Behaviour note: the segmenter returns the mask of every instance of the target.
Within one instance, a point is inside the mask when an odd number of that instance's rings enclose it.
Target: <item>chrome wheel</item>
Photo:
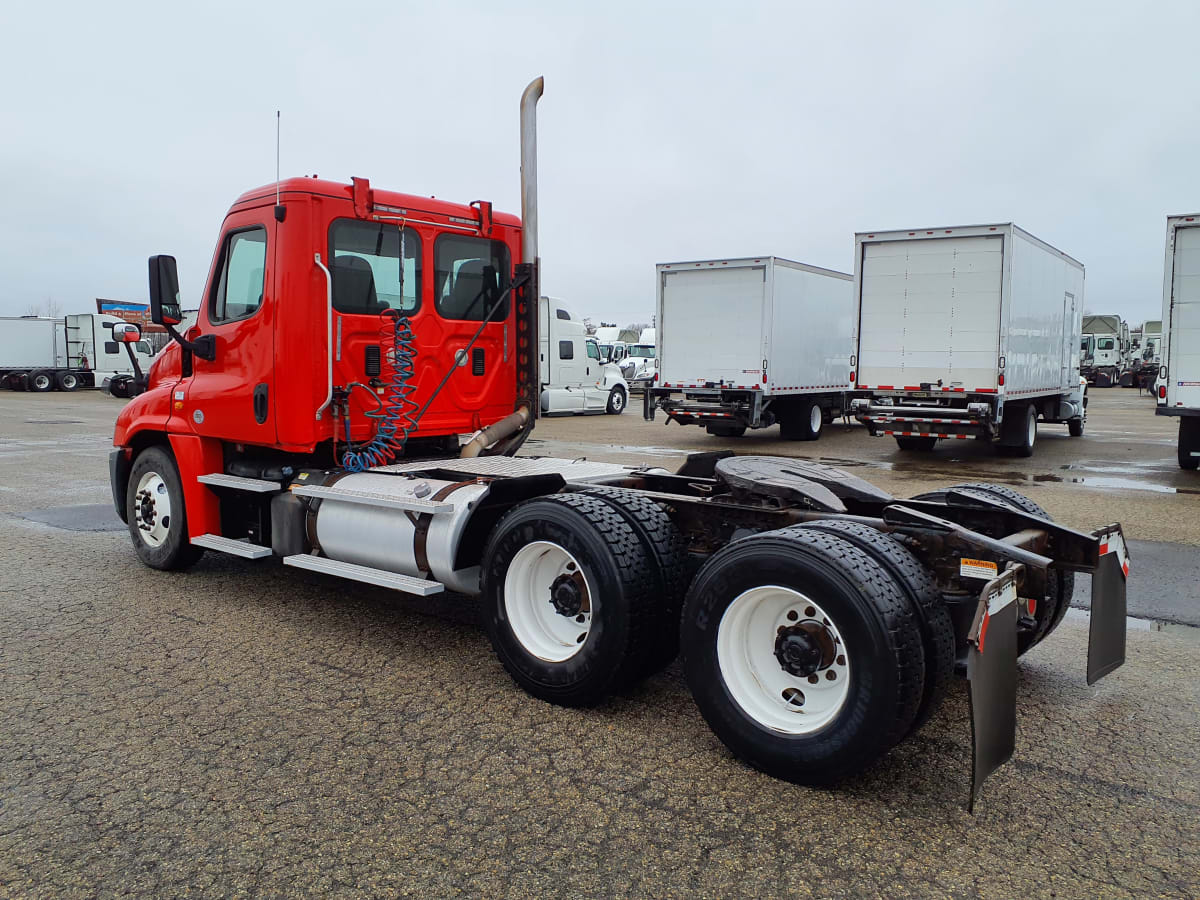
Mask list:
[[[138,482],[134,504],[134,513],[139,535],[142,541],[151,547],[160,547],[167,539],[170,531],[171,519],[171,506],[169,490],[165,481],[157,472],[146,472]]]
[[[762,726],[788,735],[813,733],[830,723],[844,707],[849,691],[851,672],[847,651],[837,627],[818,604],[800,592],[780,586],[770,585],[751,589],[736,597],[722,615],[717,638],[717,660],[727,690],[744,712]]]
[[[558,544],[546,541],[533,541],[515,554],[506,574],[504,584],[504,607],[512,633],[527,652],[547,662],[564,662],[578,653],[588,639],[594,610],[593,593],[575,557]]]

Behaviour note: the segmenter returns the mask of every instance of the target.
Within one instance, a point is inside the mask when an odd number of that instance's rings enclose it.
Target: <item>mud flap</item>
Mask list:
[[[972,777],[968,811],[972,812],[984,780],[1012,757],[1015,745],[1017,661],[1017,625],[1018,617],[1017,582],[1023,567],[1014,566],[986,584],[981,593],[974,621],[968,637],[968,693],[972,730]]]
[[[1092,576],[1092,588],[1087,669],[1087,683],[1091,685],[1123,664],[1125,660],[1126,638],[1126,596],[1129,559],[1122,531],[1119,525],[1111,525],[1092,533],[1100,540],[1098,565]]]

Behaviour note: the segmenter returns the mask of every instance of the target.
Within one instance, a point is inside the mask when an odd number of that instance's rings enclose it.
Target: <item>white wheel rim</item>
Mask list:
[[[819,433],[822,425],[822,410],[818,405],[812,405],[810,412],[810,430],[814,433]]]
[[[50,384],[49,377],[44,375],[35,376],[34,385],[37,389],[42,390],[46,389]]]
[[[725,685],[740,708],[757,723],[776,732],[795,735],[812,733],[826,726],[843,708],[849,693],[851,672],[844,642],[834,623],[820,606],[805,595],[786,587],[770,585],[754,588],[739,595],[724,612],[717,633],[717,660]],[[810,637],[800,639],[822,649],[820,665],[811,674],[799,675],[786,671],[776,652],[782,637],[802,632]]]
[[[613,399],[612,403],[614,410],[619,411],[623,408],[624,400],[622,392],[616,389],[613,393]]]
[[[1036,439],[1036,412],[1029,414],[1028,425],[1028,433],[1027,438],[1028,446],[1034,446]]]
[[[595,603],[594,592],[577,560],[566,550],[554,542],[534,541],[517,552],[509,566],[504,583],[504,606],[511,630],[524,649],[540,659],[550,662],[564,662],[580,652],[589,635]],[[562,589],[558,596],[560,606],[555,603],[555,589]]]
[[[63,379],[63,386],[69,389],[75,387],[77,382],[76,378],[72,375],[66,375]]]
[[[170,494],[164,479],[156,472],[147,472],[139,480],[134,502],[134,515],[140,537],[148,546],[159,547],[165,542],[169,534],[171,522],[171,509]]]

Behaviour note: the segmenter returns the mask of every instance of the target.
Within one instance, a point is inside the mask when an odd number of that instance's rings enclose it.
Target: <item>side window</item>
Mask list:
[[[586,346],[587,350],[587,356],[590,358],[598,361],[600,359],[598,346],[594,343],[589,341]]]
[[[443,318],[470,321],[482,321],[492,312],[496,297],[508,287],[511,271],[510,255],[507,246],[501,241],[454,234],[443,234],[438,237],[435,244],[435,278],[434,293],[437,310]],[[508,313],[508,300],[492,317],[492,321],[504,320]]]
[[[104,352],[107,354],[117,354],[119,351],[119,347],[116,341],[106,341],[104,344]]]
[[[556,311],[556,318],[560,320],[570,320],[570,315],[568,311],[564,309],[558,308]]]
[[[573,350],[574,346],[572,341],[568,340],[559,341],[559,356],[560,360],[572,360],[574,356]]]
[[[231,233],[225,240],[217,283],[210,301],[209,317],[212,322],[222,322],[245,318],[253,314],[261,305],[264,291],[267,237],[266,229],[259,227]]]
[[[153,354],[153,351],[150,342],[146,341],[139,341],[137,344],[137,351],[144,354],[149,355]]]
[[[341,313],[377,315],[390,308],[409,314],[418,309],[421,287],[421,240],[417,232],[410,227],[402,232],[398,225],[339,218],[330,225],[330,268],[332,279],[334,308]],[[403,268],[400,259],[403,244]]]
[[[1103,350],[1113,350],[1115,345],[1115,340],[1111,338],[1104,338],[1099,340],[1098,345],[1098,349]]]

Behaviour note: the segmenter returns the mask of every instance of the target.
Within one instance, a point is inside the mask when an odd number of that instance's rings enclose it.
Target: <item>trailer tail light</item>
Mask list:
[[[849,375],[849,380],[852,385],[855,381],[855,377],[856,373],[852,370]]]
[[[1158,389],[1158,395],[1159,399],[1166,399],[1166,389],[1165,385],[1160,385]]]
[[[1004,386],[1005,382],[1005,377],[1003,372],[1000,372],[998,376],[998,386]]]
[[[655,383],[658,383],[659,379],[659,373],[656,371],[654,374],[653,379]]]

